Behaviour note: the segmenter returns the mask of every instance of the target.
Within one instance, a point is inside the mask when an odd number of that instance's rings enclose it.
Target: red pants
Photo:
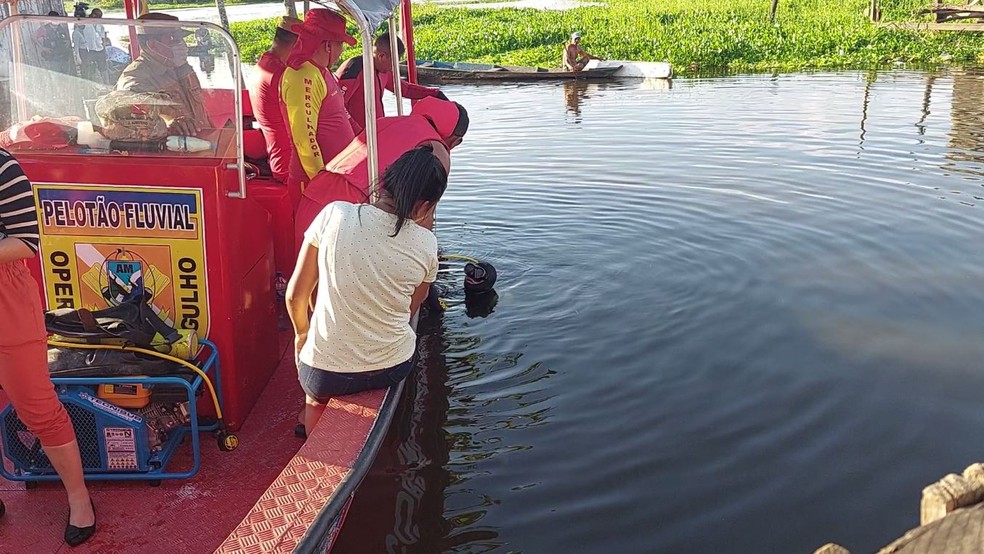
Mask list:
[[[298,252],[303,243],[304,234],[326,205],[333,201],[346,201],[355,204],[368,202],[368,192],[361,190],[342,175],[325,171],[320,173],[305,187],[295,214],[295,248]]]
[[[65,445],[75,440],[74,429],[66,411],[57,397],[48,373],[46,336],[42,308],[36,283],[23,262],[0,263],[0,385],[9,399],[21,421],[37,436],[43,446],[53,447]]]

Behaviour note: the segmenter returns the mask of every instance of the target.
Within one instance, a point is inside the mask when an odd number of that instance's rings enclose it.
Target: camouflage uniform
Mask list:
[[[115,90],[146,93],[163,93],[175,104],[161,111],[162,115],[170,119],[186,119],[194,121],[200,128],[208,128],[212,127],[204,104],[201,85],[192,67],[186,63],[176,68],[157,60],[149,51],[146,50],[124,70],[117,83]]]

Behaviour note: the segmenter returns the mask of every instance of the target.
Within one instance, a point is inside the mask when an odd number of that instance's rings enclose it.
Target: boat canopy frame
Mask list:
[[[370,187],[370,202],[377,200],[380,175],[378,155],[378,143],[376,119],[376,97],[375,88],[377,84],[373,54],[374,33],[381,23],[388,20],[390,36],[396,37],[396,23],[397,9],[402,7],[403,18],[402,23],[405,29],[412,29],[412,22],[408,5],[411,0],[335,0],[331,2],[314,2],[326,8],[337,8],[347,15],[355,22],[362,38],[363,82],[365,101],[365,132],[366,136],[368,176]],[[397,40],[390,40],[391,59],[394,78],[394,93],[396,97],[398,115],[403,115],[403,102],[399,63],[398,44]]]

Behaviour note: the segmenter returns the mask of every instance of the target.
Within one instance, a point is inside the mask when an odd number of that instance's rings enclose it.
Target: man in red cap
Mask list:
[[[287,60],[287,67],[283,74],[280,87],[282,109],[294,149],[289,172],[288,186],[295,206],[305,185],[325,167],[325,162],[332,159],[348,145],[355,136],[344,103],[344,96],[334,76],[328,69],[338,61],[345,43],[355,45],[355,39],[347,33],[344,16],[329,9],[310,9],[303,23],[292,28],[298,38]]]
[[[417,102],[410,115],[379,118],[377,128],[379,165],[381,173],[403,154],[419,146],[430,145],[447,170],[450,171],[450,150],[460,144],[469,126],[469,118],[466,110],[458,103],[439,99],[435,97],[427,97]],[[364,130],[345,150],[327,164],[326,170],[318,174],[305,189],[295,217],[295,237],[299,246],[306,230],[325,206],[331,202],[340,200],[355,203],[365,203],[369,201],[369,184],[366,139]],[[431,229],[432,221],[419,221],[418,223]]]
[[[282,76],[287,67],[286,61],[297,39],[297,35],[293,32],[292,28],[303,23],[298,19],[284,16],[276,30],[271,48],[260,56],[249,87],[249,95],[254,115],[264,136],[270,169],[275,179],[282,182],[287,181],[293,148],[281,109],[280,85]]]

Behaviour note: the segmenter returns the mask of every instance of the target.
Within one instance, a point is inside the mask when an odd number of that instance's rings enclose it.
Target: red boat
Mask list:
[[[47,308],[102,308],[113,302],[108,290],[139,273],[142,287],[160,318],[216,345],[220,380],[209,374],[218,394],[214,403],[206,391],[195,403],[199,416],[219,419],[218,445],[207,434],[187,435],[168,463],[174,474],[93,472],[86,470],[100,525],[94,538],[72,552],[120,553],[125,552],[323,552],[331,549],[357,487],[372,462],[392,418],[403,386],[333,399],[317,427],[303,440],[293,434],[303,396],[295,375],[291,335],[277,326],[284,321],[276,284],[288,266],[276,258],[292,246],[293,220],[287,189],[247,162],[243,150],[262,138],[249,125],[251,110],[243,92],[238,47],[226,30],[212,24],[102,19],[111,36],[130,37],[131,54],[137,55],[137,33],[165,27],[210,37],[214,57],[200,75],[212,127],[192,141],[111,142],[93,135],[94,125],[106,125],[107,108],[100,102],[113,87],[68,71],[32,39],[42,25],[80,24],[90,20],[14,14],[0,22],[0,42],[12,58],[5,87],[0,88],[0,129],[16,124],[11,147],[34,185],[41,226],[41,251],[34,268]],[[63,489],[51,476],[22,471],[8,456],[9,445],[5,443],[0,494],[8,509],[0,525],[0,552],[68,552],[60,535],[68,517]],[[364,44],[371,44],[373,31],[388,18],[393,33],[400,0],[338,0],[337,5],[359,26]],[[365,82],[370,183],[377,178],[373,78]],[[142,97],[125,116],[136,119],[160,107]],[[409,0],[402,3],[405,41],[412,46]],[[79,134],[66,141],[47,131],[68,126]],[[373,74],[371,48],[364,53],[365,75]],[[138,4],[127,1],[129,18],[140,12]],[[0,390],[0,410],[7,402]]]

